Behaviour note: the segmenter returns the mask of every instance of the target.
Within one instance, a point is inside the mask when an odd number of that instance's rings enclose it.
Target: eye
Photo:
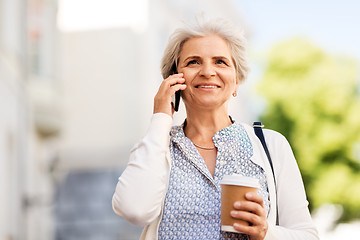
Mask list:
[[[227,64],[224,60],[220,59],[217,59],[215,63],[218,64],[222,64],[227,65]]]
[[[187,62],[186,66],[193,65],[194,64],[198,64],[199,63],[198,60],[189,60],[191,61]]]

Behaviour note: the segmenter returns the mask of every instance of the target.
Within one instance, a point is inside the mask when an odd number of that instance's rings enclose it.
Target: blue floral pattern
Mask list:
[[[172,168],[170,173],[169,186],[165,201],[162,218],[158,232],[160,240],[173,239],[205,239],[203,240],[236,239],[240,240],[249,239],[247,235],[236,233],[226,232],[220,231],[220,200],[221,194],[220,181],[224,175],[240,174],[246,176],[254,177],[259,179],[260,185],[259,194],[263,197],[265,209],[269,212],[270,203],[266,177],[263,169],[251,161],[253,154],[252,144],[243,126],[237,122],[221,130],[213,136],[213,141],[218,150],[214,178],[210,173],[203,159],[190,139],[186,137],[183,131],[183,125],[173,127],[170,134],[171,138],[170,149],[172,161]]]

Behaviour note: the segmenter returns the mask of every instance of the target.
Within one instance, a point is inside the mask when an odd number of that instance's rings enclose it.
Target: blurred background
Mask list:
[[[145,133],[152,114],[152,100],[161,81],[160,60],[169,35],[184,22],[194,22],[197,16],[228,18],[244,30],[249,42],[249,58],[252,70],[246,82],[241,87],[237,98],[231,100],[231,114],[235,120],[249,123],[261,119],[267,127],[282,132],[290,141],[302,172],[313,217],[323,240],[352,239],[360,234],[360,84],[359,72],[360,50],[360,3],[354,0],[332,1],[291,1],[201,0],[127,0],[0,0],[0,240],[130,240],[140,238],[141,228],[133,226],[114,214],[111,208],[111,198],[118,178],[127,163],[130,148]],[[185,119],[184,106],[176,115],[173,124],[181,123]]]

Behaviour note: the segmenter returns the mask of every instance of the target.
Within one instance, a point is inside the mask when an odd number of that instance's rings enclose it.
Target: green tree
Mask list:
[[[360,165],[359,161],[360,121],[359,73],[357,63],[349,57],[331,56],[309,42],[300,38],[295,38],[275,45],[269,52],[264,74],[259,84],[260,93],[267,99],[267,106],[261,119],[267,127],[278,131],[285,135],[291,144],[301,170],[307,193],[312,209],[319,207],[323,203],[342,204],[344,211],[341,220],[345,221],[360,217]]]

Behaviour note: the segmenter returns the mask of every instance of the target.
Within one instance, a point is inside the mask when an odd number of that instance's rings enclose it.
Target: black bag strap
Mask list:
[[[271,157],[268,149],[266,143],[263,133],[262,128],[265,126],[260,122],[254,122],[253,125],[255,133],[260,140],[264,149],[271,167],[272,172],[275,180],[275,177],[274,170]]]
[[[268,149],[266,143],[264,135],[262,129],[265,126],[260,122],[255,122],[254,121],[253,126],[255,133],[261,142],[262,145],[264,149],[271,167],[271,168],[273,175],[275,187],[276,190],[276,181],[274,169],[271,157]],[[277,202],[277,198],[276,200],[276,225],[279,225],[278,209]]]

